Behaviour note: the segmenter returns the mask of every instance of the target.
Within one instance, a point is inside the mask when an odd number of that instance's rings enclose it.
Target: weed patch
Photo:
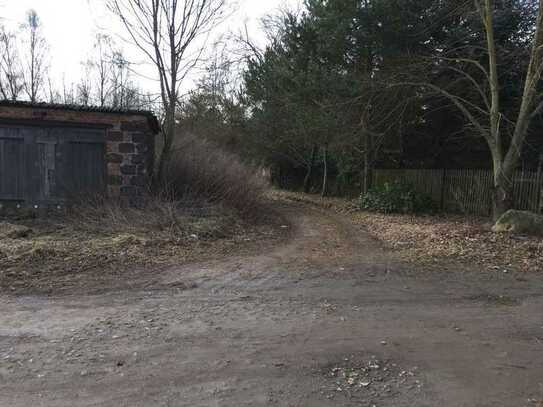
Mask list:
[[[138,269],[157,268],[179,264],[201,257],[210,258],[228,253],[261,240],[273,240],[282,233],[271,217],[260,223],[249,222],[240,218],[234,210],[199,200],[169,200],[150,197],[144,199],[140,207],[132,207],[109,201],[96,201],[73,207],[64,216],[42,217],[13,221],[15,225],[33,231],[25,236],[0,238],[0,288],[11,292],[30,291],[52,291],[73,284],[99,285],[113,276],[127,275]]]

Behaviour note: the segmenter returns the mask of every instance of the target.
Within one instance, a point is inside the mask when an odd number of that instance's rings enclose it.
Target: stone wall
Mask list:
[[[149,182],[154,164],[154,150],[155,136],[158,132],[158,124],[156,118],[147,112],[122,112],[83,108],[74,106],[40,105],[10,104],[0,104],[0,122],[24,125],[28,124],[32,125],[41,124],[45,126],[72,126],[80,128],[90,127],[94,128],[98,127],[104,129],[106,133],[107,191],[109,197],[134,197],[142,194]]]
[[[148,141],[151,136],[145,131],[129,129],[124,128],[108,130],[106,136],[106,157],[108,169],[108,195],[113,196],[135,196],[140,195],[144,188],[148,185],[150,172],[152,165],[152,158],[154,154],[152,147]]]

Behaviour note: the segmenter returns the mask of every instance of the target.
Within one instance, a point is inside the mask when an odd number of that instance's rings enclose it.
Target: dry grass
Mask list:
[[[219,256],[263,239],[276,238],[279,232],[273,223],[253,224],[242,220],[235,211],[200,201],[178,201],[148,197],[139,208],[124,206],[114,202],[96,202],[72,208],[63,216],[32,218],[10,222],[30,227],[32,231],[26,238],[0,238],[0,287],[11,291],[55,289],[60,285],[69,284],[74,280],[84,280],[91,285],[88,280],[104,278],[111,274],[119,275],[130,269],[157,267],[179,264],[197,258]]]
[[[280,192],[275,194],[285,199],[300,201],[348,214],[352,221],[372,234],[406,261],[423,266],[440,267],[446,263],[459,263],[471,269],[508,271],[537,272],[543,271],[543,238],[531,236],[523,236],[492,233],[490,219],[452,215],[419,216],[405,215],[387,215],[358,211],[355,202],[342,199],[331,199],[301,194]]]
[[[142,234],[153,237],[159,237],[174,241],[183,241],[194,237],[208,239],[225,237],[236,229],[242,222],[234,211],[228,209],[218,204],[212,204],[204,200],[187,196],[179,199],[164,194],[160,196],[147,195],[138,200],[138,206],[122,204],[116,201],[95,199],[90,199],[74,207],[65,216],[65,221],[83,232],[106,234]]]
[[[262,212],[262,196],[267,187],[263,179],[258,176],[256,169],[243,165],[235,155],[224,151],[211,143],[193,136],[185,136],[180,139],[174,151],[166,172],[166,189],[180,196],[190,195],[199,197],[235,210],[244,218],[257,218]]]
[[[19,223],[32,229],[30,236],[17,238],[6,237],[15,233],[13,228],[0,235],[0,288],[12,290],[55,288],[76,280],[93,285],[92,279],[102,279],[112,273],[127,275],[124,270],[140,268],[145,269],[182,263],[195,259],[208,258],[246,246],[248,242],[276,237],[275,216],[261,199],[266,186],[255,170],[243,166],[236,157],[207,142],[183,136],[167,169],[166,180],[158,197],[144,197],[136,207],[98,199],[86,199],[75,205],[65,214],[51,218],[28,219]]]

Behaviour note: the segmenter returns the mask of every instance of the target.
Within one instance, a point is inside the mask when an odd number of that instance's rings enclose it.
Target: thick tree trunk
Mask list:
[[[512,181],[513,172],[510,171],[506,172],[503,171],[495,176],[494,185],[493,208],[493,218],[496,222],[504,213],[513,208],[514,203],[513,190],[513,179]]]
[[[323,172],[323,176],[322,193],[322,197],[324,197],[328,195],[328,156],[327,158],[328,152],[328,146],[323,147],[323,167],[324,165]]]
[[[493,215],[494,222],[496,221],[505,213],[509,210],[513,208],[512,192],[510,188],[502,186],[496,186],[494,190]]]
[[[312,148],[310,160],[307,168],[307,172],[305,177],[304,182],[303,188],[305,193],[309,193],[311,190],[311,180],[316,156],[317,146],[315,145],[314,144]]]

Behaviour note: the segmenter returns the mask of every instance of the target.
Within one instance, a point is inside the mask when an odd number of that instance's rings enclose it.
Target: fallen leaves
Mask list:
[[[491,231],[492,224],[489,219],[459,215],[430,215],[422,216],[390,214],[386,215],[372,212],[362,212],[357,209],[356,202],[337,198],[322,198],[317,196],[286,192],[275,192],[276,199],[284,199],[297,202],[302,202],[343,213],[350,217],[355,225],[358,225],[384,243],[386,247],[396,251],[403,260],[422,266],[434,266],[447,261],[465,264],[488,271],[500,271],[506,273],[511,271],[532,272],[543,272],[543,238],[531,236],[524,236],[505,234],[498,234]]]
[[[487,219],[465,217],[457,215],[425,216],[389,215],[361,212],[352,216],[355,223],[364,227],[369,231],[377,231],[373,233],[389,247],[399,252],[403,259],[420,264],[432,264],[446,259],[478,266],[486,270],[500,270],[506,272],[511,270],[532,272],[543,271],[543,239],[536,237],[526,236],[521,239],[515,236],[504,234],[496,234],[491,231],[491,226]]]

